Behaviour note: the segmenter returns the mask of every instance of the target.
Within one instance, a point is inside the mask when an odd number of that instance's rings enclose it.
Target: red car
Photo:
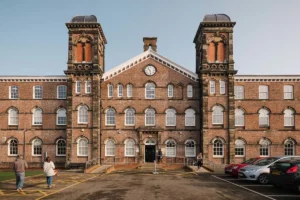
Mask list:
[[[258,157],[255,157],[257,158],[252,158],[243,162],[239,164],[231,164],[225,167],[225,174],[231,174],[232,176],[236,176],[237,178],[238,174],[238,170],[243,167],[247,165],[249,165],[253,164],[262,158]]]

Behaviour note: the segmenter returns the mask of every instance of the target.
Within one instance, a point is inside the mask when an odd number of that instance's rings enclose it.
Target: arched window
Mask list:
[[[294,111],[290,109],[286,109],[284,112],[284,126],[292,126],[290,127],[294,126]]]
[[[108,86],[108,97],[113,97],[113,86],[114,85],[110,84]]]
[[[243,140],[239,139],[238,138],[235,142],[235,156],[238,157],[245,157],[245,142]]]
[[[283,155],[295,155],[295,144],[293,140],[289,139],[285,141],[284,144],[284,150],[285,154]]]
[[[19,155],[18,154],[18,141],[15,139],[10,139],[8,142],[8,155],[13,156]]]
[[[176,157],[176,142],[174,140],[170,139],[171,140],[167,140],[165,144],[166,144],[166,157]]]
[[[34,108],[33,115],[33,123],[31,124],[36,125],[42,125],[42,110],[40,108],[36,108],[35,110]]]
[[[148,126],[155,126],[155,113],[154,109],[147,109],[145,112],[145,125]]]
[[[174,86],[171,84],[169,84],[168,87],[168,97],[173,97],[174,95]]]
[[[176,111],[173,109],[168,109],[166,112],[166,126],[176,126]]]
[[[130,139],[129,139],[125,141],[125,156],[127,156],[131,157],[135,156],[135,144],[134,140]]]
[[[105,124],[108,125],[115,125],[116,119],[116,113],[114,109],[113,108],[109,108],[106,110],[106,114],[105,119],[106,119]]]
[[[192,96],[193,98],[193,86],[192,85],[188,85],[187,88],[187,97],[191,98]]]
[[[191,140],[187,140],[185,143],[185,157],[195,157],[196,155],[196,145],[195,141]]]
[[[220,106],[214,106],[212,110],[213,110],[212,115],[212,123],[215,124],[223,124],[223,108]]]
[[[185,126],[195,126],[195,111],[192,109],[187,109],[185,112]]]
[[[80,138],[77,143],[78,143],[77,148],[77,155],[80,156],[88,156],[88,140],[85,138]]]
[[[130,98],[132,97],[132,86],[133,85],[129,84],[127,86],[127,97]]]
[[[125,125],[129,125],[130,126],[135,125],[135,111],[133,109],[129,108],[130,109],[126,109],[125,114]]]
[[[260,156],[263,157],[269,157],[270,150],[270,146],[271,142],[269,140],[265,139],[261,139],[259,143],[260,145]]]
[[[10,110],[9,108],[8,115],[8,125],[18,125],[18,113],[17,109],[13,108],[11,108]]]
[[[118,84],[118,97],[123,97],[123,85],[122,84]]]
[[[42,141],[39,139],[34,139],[32,142],[32,155],[35,156],[41,156],[42,154]]]
[[[147,83],[146,85],[146,89],[145,93],[146,99],[155,99],[155,85],[152,83]]]
[[[111,139],[110,139],[106,141],[105,146],[105,156],[115,156],[115,142]]]
[[[244,111],[241,109],[235,109],[235,126],[244,126]]]
[[[268,127],[269,125],[269,111],[265,109],[260,109],[259,112],[259,126],[264,127]]]
[[[222,140],[218,138],[214,140],[213,143],[213,157],[224,157],[224,141],[222,141]]]
[[[215,88],[215,81],[210,81],[210,94],[215,94],[216,93]]]
[[[61,108],[57,110],[57,115],[56,124],[59,125],[66,125],[66,109],[62,108]]]
[[[59,85],[58,87],[57,85],[57,99],[66,99],[67,95],[67,86],[63,85]]]
[[[78,123],[83,124],[87,124],[88,122],[88,107],[86,106],[80,106],[78,109]]]
[[[63,139],[59,139],[58,141],[57,139],[56,146],[56,156],[65,156],[66,154],[66,141]]]

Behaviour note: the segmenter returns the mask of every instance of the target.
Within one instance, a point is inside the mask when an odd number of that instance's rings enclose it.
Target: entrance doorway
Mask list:
[[[156,153],[155,149],[155,145],[145,145],[145,162],[154,162],[155,158],[156,160],[155,151]]]

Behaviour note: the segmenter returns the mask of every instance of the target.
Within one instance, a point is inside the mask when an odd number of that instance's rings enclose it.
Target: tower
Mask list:
[[[68,52],[68,67],[66,71],[64,71],[68,78],[67,99],[67,123],[66,138],[67,142],[66,165],[76,162],[84,163],[88,160],[95,159],[100,157],[100,118],[101,112],[100,97],[101,91],[100,82],[105,66],[105,49],[106,39],[102,29],[95,16],[91,15],[92,16],[79,16],[73,17],[70,23],[65,23],[69,31]],[[89,148],[87,152],[84,150],[78,149],[79,141],[84,147],[85,143]]]
[[[206,15],[200,24],[196,33],[194,40],[196,52],[196,73],[198,74],[200,82],[200,110],[202,111],[201,116],[201,136],[202,150],[205,158],[212,160],[216,163],[229,163],[234,157],[234,141],[235,137],[234,114],[235,107],[234,96],[234,75],[238,72],[234,70],[233,49],[233,28],[235,24],[226,14],[212,14],[210,15]],[[223,155],[216,155],[214,151],[216,149],[214,145],[223,145]],[[218,140],[220,143],[216,144],[214,143]]]

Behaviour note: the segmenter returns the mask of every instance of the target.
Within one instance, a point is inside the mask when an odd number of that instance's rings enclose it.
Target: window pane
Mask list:
[[[10,89],[10,98],[13,99],[17,99],[18,97],[18,86],[11,86]]]
[[[189,110],[186,110],[185,115],[185,126],[195,126],[195,111],[191,109],[187,109]]]
[[[42,123],[42,110],[40,109],[35,109],[33,115],[33,125],[41,125]]]
[[[62,86],[58,86],[57,89],[57,98],[60,99],[66,99],[67,93],[67,86],[61,85]]]
[[[57,155],[65,155],[66,153],[66,144],[65,140],[59,140],[57,143]]]
[[[86,92],[87,94],[91,93],[91,81],[90,80],[85,82],[86,86]]]
[[[189,97],[193,97],[193,89],[192,85],[188,85],[187,88],[187,96]]]
[[[152,83],[147,83],[146,86],[146,99],[155,99],[155,85]]]
[[[168,85],[168,97],[173,97],[173,85]]]
[[[88,108],[85,106],[80,106],[78,112],[78,123],[88,123]]]
[[[34,86],[34,99],[42,99],[43,97],[43,93],[42,86]]]
[[[128,85],[127,86],[127,97],[132,97],[132,85],[130,84]]]
[[[116,117],[115,110],[111,108],[107,110],[106,113],[106,125],[115,125],[115,119]]]
[[[9,155],[18,155],[18,144],[17,140],[13,139],[11,141],[10,139],[9,146]]]
[[[146,114],[146,121],[145,119],[146,123],[147,124],[144,124],[149,126],[150,125],[155,125],[155,114],[154,110],[150,109],[147,110],[145,116]]]
[[[112,97],[113,95],[113,86],[112,85],[108,85],[108,97]]]

